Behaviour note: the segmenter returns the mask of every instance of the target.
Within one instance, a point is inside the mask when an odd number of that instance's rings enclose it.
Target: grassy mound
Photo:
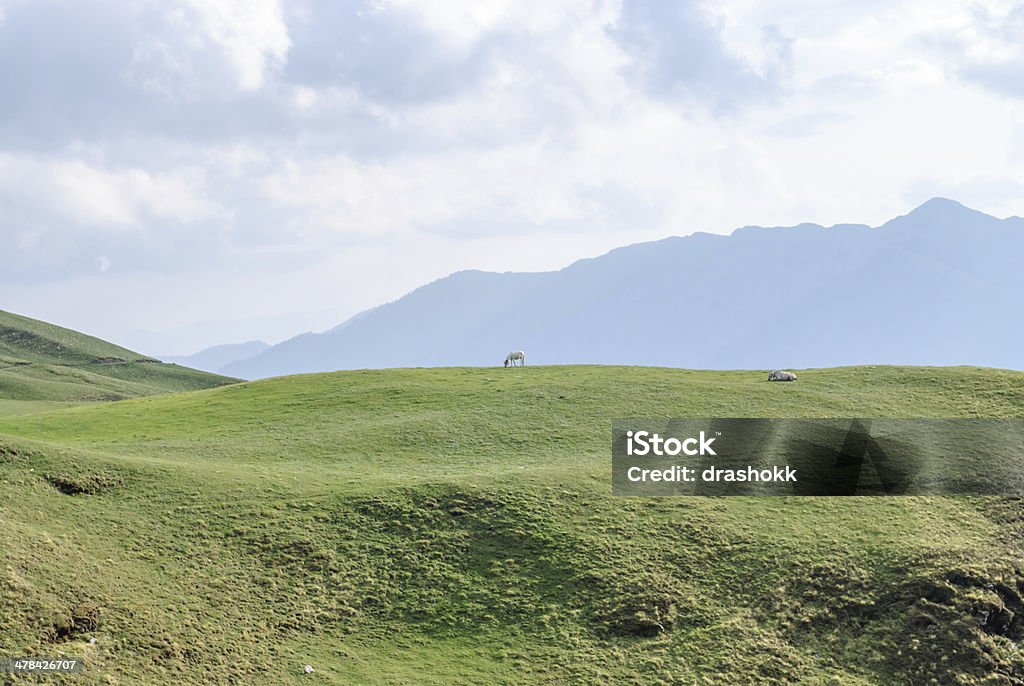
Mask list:
[[[758,372],[712,372],[610,367],[362,371],[284,378],[0,420],[0,654],[84,654],[90,667],[75,683],[309,684],[344,683],[987,684],[1024,684],[1024,661],[1017,646],[1024,637],[1024,506],[1008,499],[922,498],[614,498],[610,496],[610,419],[631,416],[833,416],[837,417],[1024,416],[1024,374],[981,369],[863,368],[808,370],[797,384],[771,384]]]
[[[87,335],[28,318],[0,311],[0,416],[35,412],[79,403],[110,401],[164,393],[203,389],[231,383],[235,380],[174,365],[169,365]]]

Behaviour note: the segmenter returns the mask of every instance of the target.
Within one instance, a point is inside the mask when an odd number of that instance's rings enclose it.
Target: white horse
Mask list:
[[[512,366],[516,366],[516,362],[518,361],[520,366],[525,366],[525,353],[522,351],[514,351],[509,353],[505,359],[504,364],[505,367]]]
[[[797,377],[796,374],[785,371],[771,371],[768,376],[768,381],[796,381]]]

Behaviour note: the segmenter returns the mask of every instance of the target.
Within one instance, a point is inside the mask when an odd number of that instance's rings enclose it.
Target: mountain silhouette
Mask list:
[[[209,347],[191,355],[183,356],[166,355],[158,356],[162,361],[213,373],[217,373],[220,369],[229,364],[250,358],[269,348],[269,344],[261,341],[250,341],[242,343],[225,344]]]
[[[458,272],[419,288],[396,301],[370,310],[325,333],[301,335],[222,369],[222,373],[248,378],[339,369],[462,365],[500,365],[509,350],[526,350],[528,364],[596,363],[704,368],[796,368],[858,364],[973,365],[1024,369],[1020,299],[1024,291],[1024,219],[1016,217],[1001,220],[940,197],[878,227],[850,224],[827,227],[811,224],[777,228],[743,227],[726,236],[701,233],[624,247],[551,273]]]

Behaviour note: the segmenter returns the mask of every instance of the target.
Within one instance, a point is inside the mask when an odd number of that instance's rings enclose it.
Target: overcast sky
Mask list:
[[[722,233],[746,224],[881,223],[939,194],[1000,217],[1024,212],[1024,3],[812,0],[699,2],[570,0],[455,0],[350,2],[333,0],[0,0],[0,232],[5,267],[0,273],[0,308],[71,326],[155,354],[189,353],[205,345],[259,338],[274,342],[300,332],[327,328],[356,313],[458,269],[547,270],[620,245],[701,230]]]

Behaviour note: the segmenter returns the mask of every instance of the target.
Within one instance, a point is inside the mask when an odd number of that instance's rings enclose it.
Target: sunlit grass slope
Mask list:
[[[438,369],[349,372],[289,377],[0,420],[0,654],[84,654],[90,669],[67,682],[79,684],[449,684],[453,683],[878,684],[1024,684],[1018,643],[1024,636],[1019,502],[947,498],[613,498],[610,494],[610,420],[620,416],[881,417],[1024,416],[1024,374],[992,370],[871,367],[804,371],[796,384],[769,384],[762,372],[710,372],[618,367],[530,367],[523,369]]]
[[[174,365],[169,365],[87,335],[26,317],[0,311],[0,416],[37,411],[42,408],[87,402],[108,401],[165,393],[209,388],[226,384],[235,380]]]

